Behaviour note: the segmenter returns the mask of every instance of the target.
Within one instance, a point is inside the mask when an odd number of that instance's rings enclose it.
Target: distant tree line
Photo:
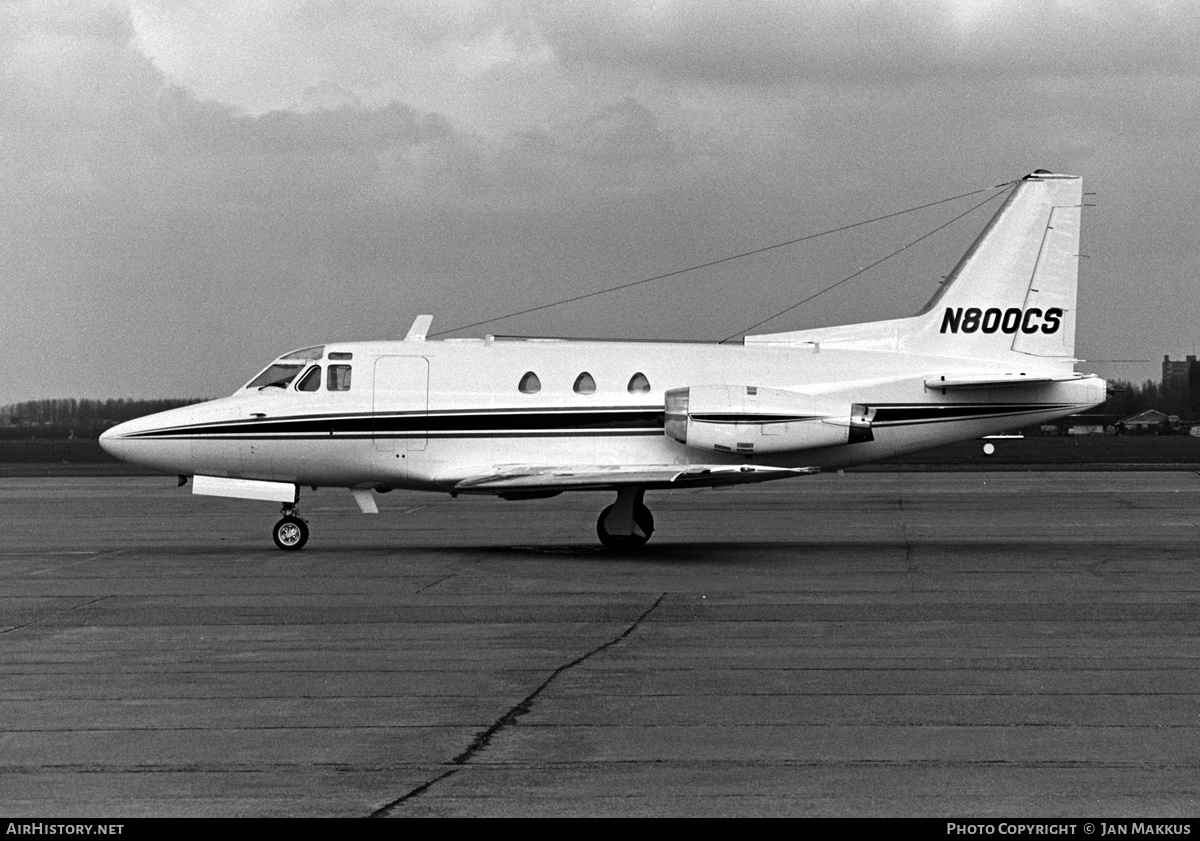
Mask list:
[[[0,407],[0,439],[35,438],[94,438],[113,425],[142,416],[200,402],[209,398],[119,399],[103,400],[63,398],[26,401]],[[1097,422],[1111,425],[1122,419],[1154,408],[1169,415],[1177,415],[1185,421],[1200,421],[1200,382],[1189,382],[1186,387],[1163,388],[1159,382],[1147,379],[1139,386],[1125,380],[1111,380],[1109,384],[1110,394],[1105,404],[1089,413]]]
[[[1186,387],[1181,385],[1166,389],[1158,381],[1146,380],[1140,387],[1124,380],[1115,380],[1109,382],[1110,395],[1103,408],[1110,424],[1150,409],[1155,409],[1169,415],[1178,415],[1182,421],[1200,421],[1200,383],[1189,383]]]
[[[106,429],[116,424],[142,416],[200,402],[207,398],[134,399],[130,398],[100,400],[67,398],[26,401],[0,407],[0,438],[95,438]]]

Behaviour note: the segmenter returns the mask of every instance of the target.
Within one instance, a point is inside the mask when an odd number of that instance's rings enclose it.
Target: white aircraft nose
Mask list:
[[[139,433],[144,433],[164,424],[160,421],[164,412],[124,422],[104,431],[99,438],[100,447],[115,458],[131,463],[143,464],[147,458],[168,449],[143,439]]]
[[[178,434],[180,427],[196,422],[196,413],[192,407],[183,407],[124,422],[103,432],[98,440],[101,448],[110,455],[122,461],[163,472],[191,475],[195,472],[192,462],[192,446],[189,437]]]
[[[104,451],[115,458],[123,460],[128,457],[129,441],[123,437],[129,430],[130,423],[126,422],[113,427],[100,434],[99,443]]]

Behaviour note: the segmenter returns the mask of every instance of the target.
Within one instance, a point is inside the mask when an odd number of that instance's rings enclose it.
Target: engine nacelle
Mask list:
[[[777,389],[739,385],[735,386],[697,386],[668,390],[665,394],[665,435],[681,443],[699,449],[747,456],[778,453],[851,444],[874,440],[871,426],[874,410],[859,404],[834,404],[816,397]]]

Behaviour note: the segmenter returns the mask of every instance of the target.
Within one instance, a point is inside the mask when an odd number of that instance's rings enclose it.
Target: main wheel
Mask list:
[[[273,532],[273,540],[278,548],[284,550],[299,550],[305,545],[309,537],[309,530],[306,522],[298,517],[288,515],[284,517],[275,524]]]
[[[636,506],[634,510],[634,521],[643,533],[642,535],[612,535],[604,527],[604,521],[614,506],[610,505],[602,511],[597,521],[597,533],[601,543],[605,548],[615,551],[631,551],[639,548],[645,544],[654,531],[654,519],[649,509],[643,505]]]

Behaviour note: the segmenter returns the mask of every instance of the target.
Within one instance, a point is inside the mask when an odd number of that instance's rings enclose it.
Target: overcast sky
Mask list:
[[[1097,207],[1085,210],[1078,346],[1085,370],[1137,380],[1158,376],[1163,353],[1183,357],[1200,341],[1196,197],[1200,191],[1200,5],[1192,2],[957,2],[538,0],[192,0],[0,2],[0,337],[11,365],[0,384],[0,403],[44,397],[189,396],[227,394],[285,350],[328,341],[402,337],[416,314],[434,313],[434,331],[665,272],[1011,180],[1040,167],[1082,175]],[[716,340],[736,332],[867,265],[966,210],[986,193],[909,216],[469,332]],[[881,267],[762,327],[761,332],[907,315],[921,307],[989,216],[986,206]]]

